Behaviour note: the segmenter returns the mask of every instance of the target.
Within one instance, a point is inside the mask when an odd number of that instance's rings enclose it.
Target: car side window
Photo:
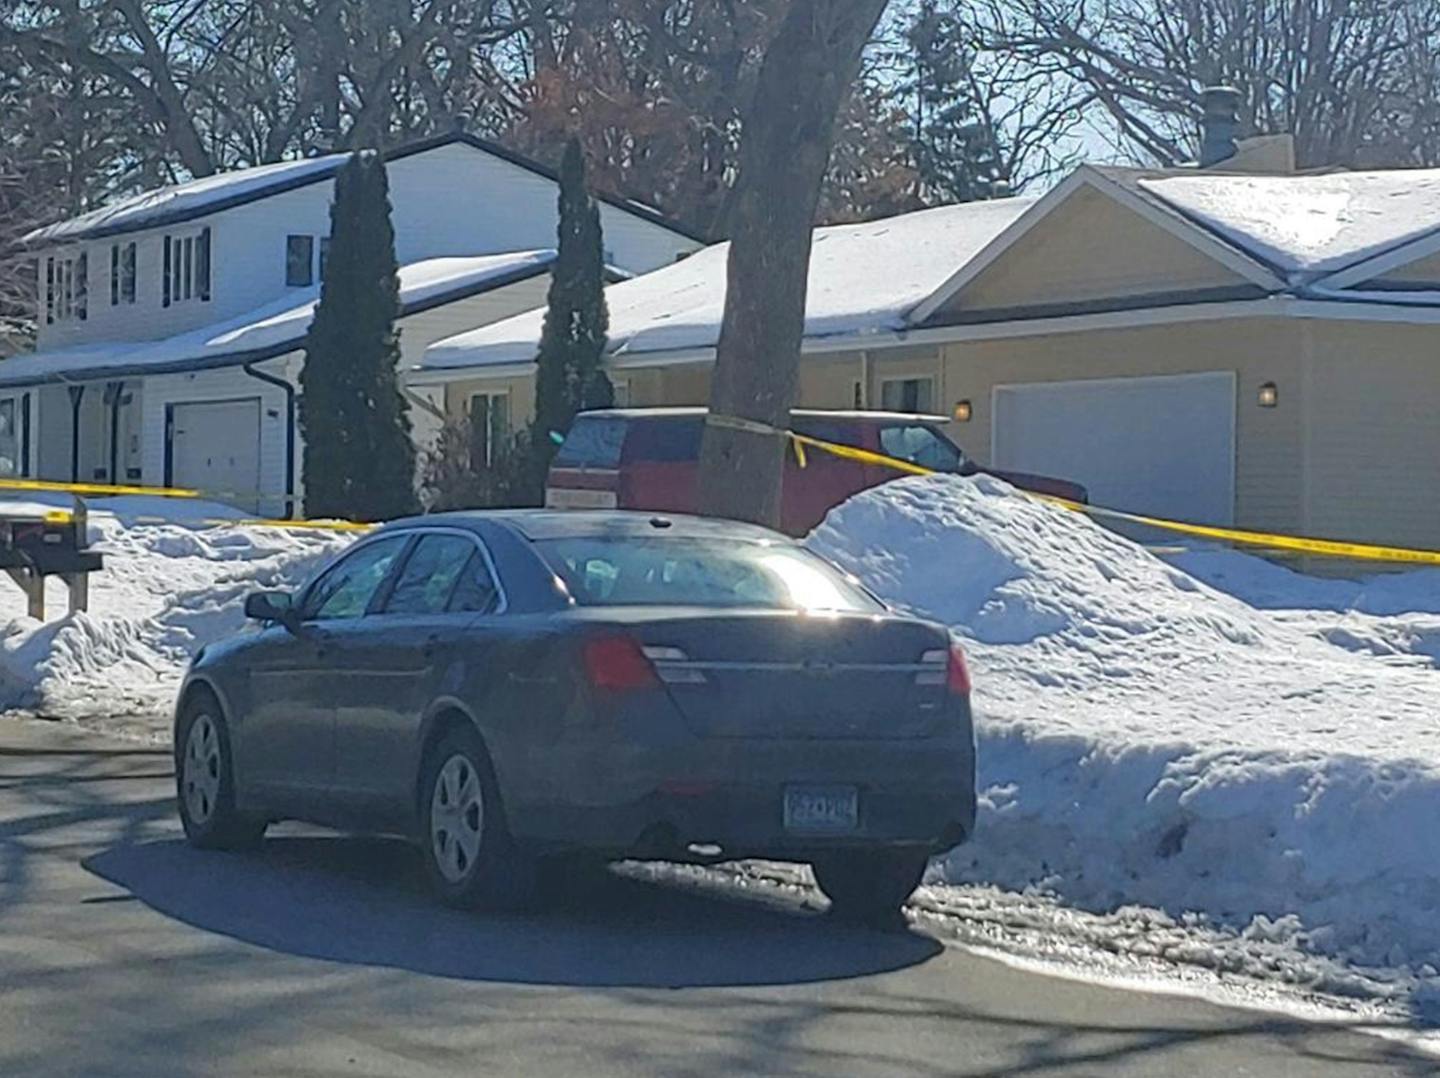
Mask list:
[[[391,614],[432,614],[444,612],[455,587],[476,547],[473,540],[464,535],[431,534],[422,536],[411,551],[384,606],[384,612]]]
[[[961,455],[957,447],[940,436],[936,431],[925,425],[914,424],[882,427],[879,434],[882,451],[888,455],[924,467],[940,471],[950,472],[958,470],[961,460]]]
[[[499,602],[499,589],[488,562],[479,550],[475,550],[465,564],[450,600],[448,610],[455,612],[488,613],[495,610]]]
[[[307,594],[302,615],[304,620],[330,620],[359,617],[364,614],[408,541],[406,535],[394,535],[366,543],[347,555],[319,578]]]

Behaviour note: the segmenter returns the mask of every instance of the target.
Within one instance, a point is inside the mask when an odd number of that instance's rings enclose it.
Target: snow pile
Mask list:
[[[1440,899],[1440,834],[1427,824],[1440,816],[1440,673],[1426,655],[1338,647],[1323,635],[1219,591],[1079,515],[1020,496],[998,480],[936,477],[890,483],[837,508],[808,541],[818,552],[856,573],[888,601],[950,624],[967,644],[974,672],[982,799],[977,838],[942,863],[946,880],[1049,889],[1068,901],[1104,911],[1136,903],[1285,935],[1302,947],[1374,967],[1440,962],[1432,921]],[[1352,583],[1271,577],[1269,568],[1237,572],[1255,590],[1326,593],[1336,607],[1359,589]],[[1369,586],[1372,601],[1398,624],[1406,588],[1439,607],[1435,574],[1421,572],[1401,584]],[[1208,567],[1219,577],[1257,559],[1216,554]]]
[[[323,559],[349,540],[333,533],[197,523],[236,515],[233,509],[209,503],[120,498],[91,504],[90,544],[105,554],[105,570],[91,577],[90,611],[56,618],[53,613],[66,610],[67,593],[58,580],[50,583],[46,601],[53,619],[43,624],[25,616],[22,594],[14,587],[0,588],[0,617],[7,620],[0,632],[0,710],[23,709],[89,721],[101,727],[124,728],[133,716],[144,720],[136,725],[152,735],[162,735],[175,690],[190,656],[202,645],[243,626],[243,599],[252,589],[297,587]],[[147,523],[160,512],[172,518],[178,514],[195,523]]]

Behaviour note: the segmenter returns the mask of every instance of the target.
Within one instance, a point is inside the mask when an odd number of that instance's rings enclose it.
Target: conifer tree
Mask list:
[[[320,297],[308,335],[300,385],[299,417],[305,444],[303,466],[306,516],[372,521],[390,519],[414,511],[416,462],[407,402],[399,390],[397,368],[400,352],[396,321],[400,314],[398,276],[385,165],[377,151],[357,151],[338,173],[332,205],[330,242]]]
[[[531,440],[534,471],[541,485],[556,445],[551,432],[564,435],[579,410],[612,406],[613,388],[601,365],[608,329],[608,314],[604,294],[604,256],[599,208],[586,187],[584,159],[578,139],[572,138],[567,145],[560,170],[557,256],[553,269],[537,362],[535,423]]]

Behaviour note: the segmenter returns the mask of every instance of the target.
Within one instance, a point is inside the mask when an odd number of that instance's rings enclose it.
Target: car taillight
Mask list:
[[[969,673],[963,652],[958,644],[952,644],[949,649],[933,649],[922,654],[920,668],[915,680],[918,685],[939,685],[943,683],[949,692],[955,695],[968,696],[971,690]]]
[[[583,646],[583,661],[587,678],[594,688],[613,693],[654,687],[660,684],[654,667],[636,640],[628,635],[617,634],[590,638]]]
[[[968,668],[963,651],[958,644],[952,644],[949,652],[947,672],[947,687],[952,694],[967,696],[971,693],[971,682]]]

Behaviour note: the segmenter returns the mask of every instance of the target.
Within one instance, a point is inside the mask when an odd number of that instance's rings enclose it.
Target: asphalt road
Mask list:
[[[800,905],[720,897],[625,879],[602,880],[584,898],[566,891],[533,915],[497,917],[463,914],[432,906],[414,879],[414,859],[402,844],[299,832],[274,838],[254,855],[203,854],[184,847],[172,814],[169,756],[46,724],[0,720],[0,1075],[178,1076],[709,1075],[1167,1075],[1361,1076],[1436,1074],[1435,1061],[1356,1031],[1023,973],[916,933],[847,929]]]

